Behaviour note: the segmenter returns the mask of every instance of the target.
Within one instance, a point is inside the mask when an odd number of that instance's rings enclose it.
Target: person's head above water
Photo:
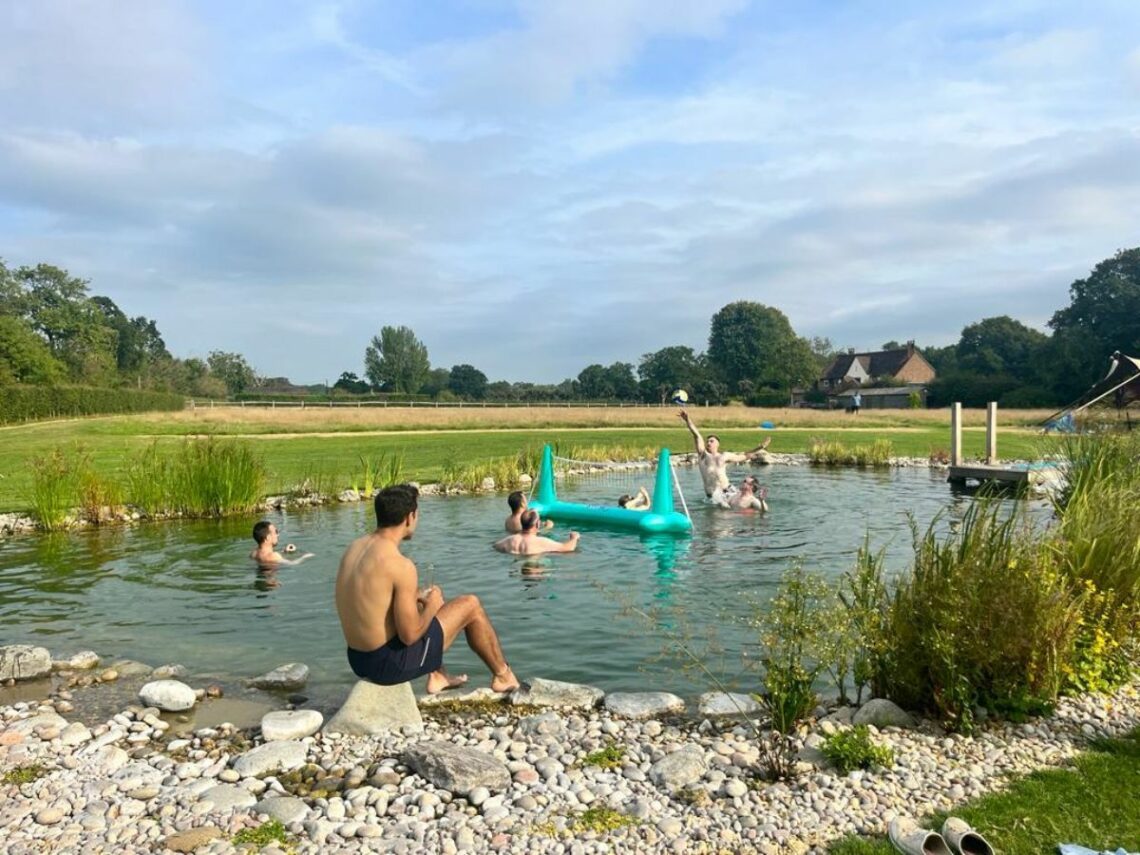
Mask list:
[[[537,511],[529,509],[524,511],[520,518],[521,527],[523,532],[531,531],[537,529],[539,521],[539,515]]]
[[[275,525],[271,522],[267,520],[263,520],[254,525],[252,536],[256,543],[260,546],[268,540],[272,540],[277,533]]]
[[[712,453],[716,453],[720,445],[720,441],[718,436],[714,434],[710,434],[706,439],[705,444],[706,450]]]
[[[623,508],[627,506],[629,502],[633,500],[633,496],[628,494],[624,494],[618,498],[618,505]]]
[[[395,528],[406,524],[408,528],[405,537],[410,537],[416,526],[418,518],[418,488],[408,483],[386,487],[377,493],[374,500],[374,505],[378,529],[386,529]]]
[[[512,514],[517,513],[528,504],[525,495],[522,491],[514,491],[508,495],[508,504]]]

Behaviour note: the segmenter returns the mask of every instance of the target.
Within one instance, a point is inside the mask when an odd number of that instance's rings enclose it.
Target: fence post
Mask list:
[[[986,456],[986,463],[993,464],[997,462],[997,415],[998,403],[990,401],[987,405]]]
[[[951,409],[951,447],[950,460],[951,466],[957,467],[962,465],[962,423],[961,402],[953,402]]]

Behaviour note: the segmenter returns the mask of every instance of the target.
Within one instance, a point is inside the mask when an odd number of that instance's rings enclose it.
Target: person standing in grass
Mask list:
[[[493,548],[501,552],[517,555],[533,555],[560,552],[571,552],[577,549],[580,537],[578,532],[571,531],[567,540],[562,542],[538,535],[540,520],[538,512],[528,508],[521,516],[521,533],[510,535],[493,544]]]
[[[421,590],[415,564],[400,552],[401,543],[412,538],[419,522],[418,488],[405,484],[384,488],[374,497],[377,529],[351,543],[341,560],[335,584],[335,603],[346,643],[349,665],[358,677],[382,685],[395,685],[427,675],[427,692],[432,694],[466,683],[467,675],[451,676],[442,667],[443,654],[460,634],[490,670],[492,691],[509,692],[520,685],[503,655],[497,634],[478,597],[468,594],[445,601],[441,589],[435,584]]]
[[[252,535],[257,545],[254,551],[250,553],[250,558],[257,562],[262,568],[275,568],[281,565],[298,565],[309,558],[314,557],[314,553],[305,553],[294,559],[285,558],[282,554],[276,551],[276,547],[279,541],[279,534],[275,525],[267,520],[262,520],[254,526]],[[287,553],[295,552],[296,548],[293,544],[289,544],[284,548]]]

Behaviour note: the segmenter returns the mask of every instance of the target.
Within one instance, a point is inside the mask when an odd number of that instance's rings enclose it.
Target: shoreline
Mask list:
[[[823,759],[818,747],[826,734],[847,728],[853,708],[819,707],[800,741],[800,775],[784,783],[760,781],[756,732],[739,717],[713,715],[629,717],[628,699],[579,686],[575,708],[493,702],[485,690],[455,695],[452,704],[419,703],[424,728],[367,737],[321,732],[266,744],[258,724],[211,723],[180,732],[176,713],[159,712],[136,699],[88,726],[76,714],[90,688],[67,681],[101,672],[71,670],[54,695],[0,706],[0,776],[39,766],[34,781],[0,784],[0,834],[12,854],[52,849],[89,852],[237,851],[231,837],[276,816],[298,852],[660,852],[823,853],[830,841],[849,833],[880,834],[895,813],[920,816],[1002,788],[1009,776],[1064,765],[1091,741],[1140,727],[1140,678],[1114,692],[1061,698],[1052,714],[1020,723],[987,719],[972,736],[948,734],[935,722],[919,719],[914,726],[871,727],[874,740],[895,753],[894,766],[840,775]],[[415,753],[436,749],[446,752],[474,751],[493,761],[497,782],[451,783],[415,763]],[[249,759],[265,755],[264,744],[288,761],[268,768]],[[612,831],[590,824],[602,816],[623,817]],[[203,711],[225,700],[203,698],[195,706]],[[200,682],[181,674],[202,695]]]

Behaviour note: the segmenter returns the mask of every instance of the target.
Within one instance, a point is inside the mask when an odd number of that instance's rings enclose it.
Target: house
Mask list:
[[[872,385],[898,386],[902,385],[923,386],[935,379],[936,373],[933,368],[916,348],[912,339],[905,348],[872,352],[856,353],[852,350],[835,358],[817,383],[817,388],[828,393],[835,393],[854,386],[864,387]]]

